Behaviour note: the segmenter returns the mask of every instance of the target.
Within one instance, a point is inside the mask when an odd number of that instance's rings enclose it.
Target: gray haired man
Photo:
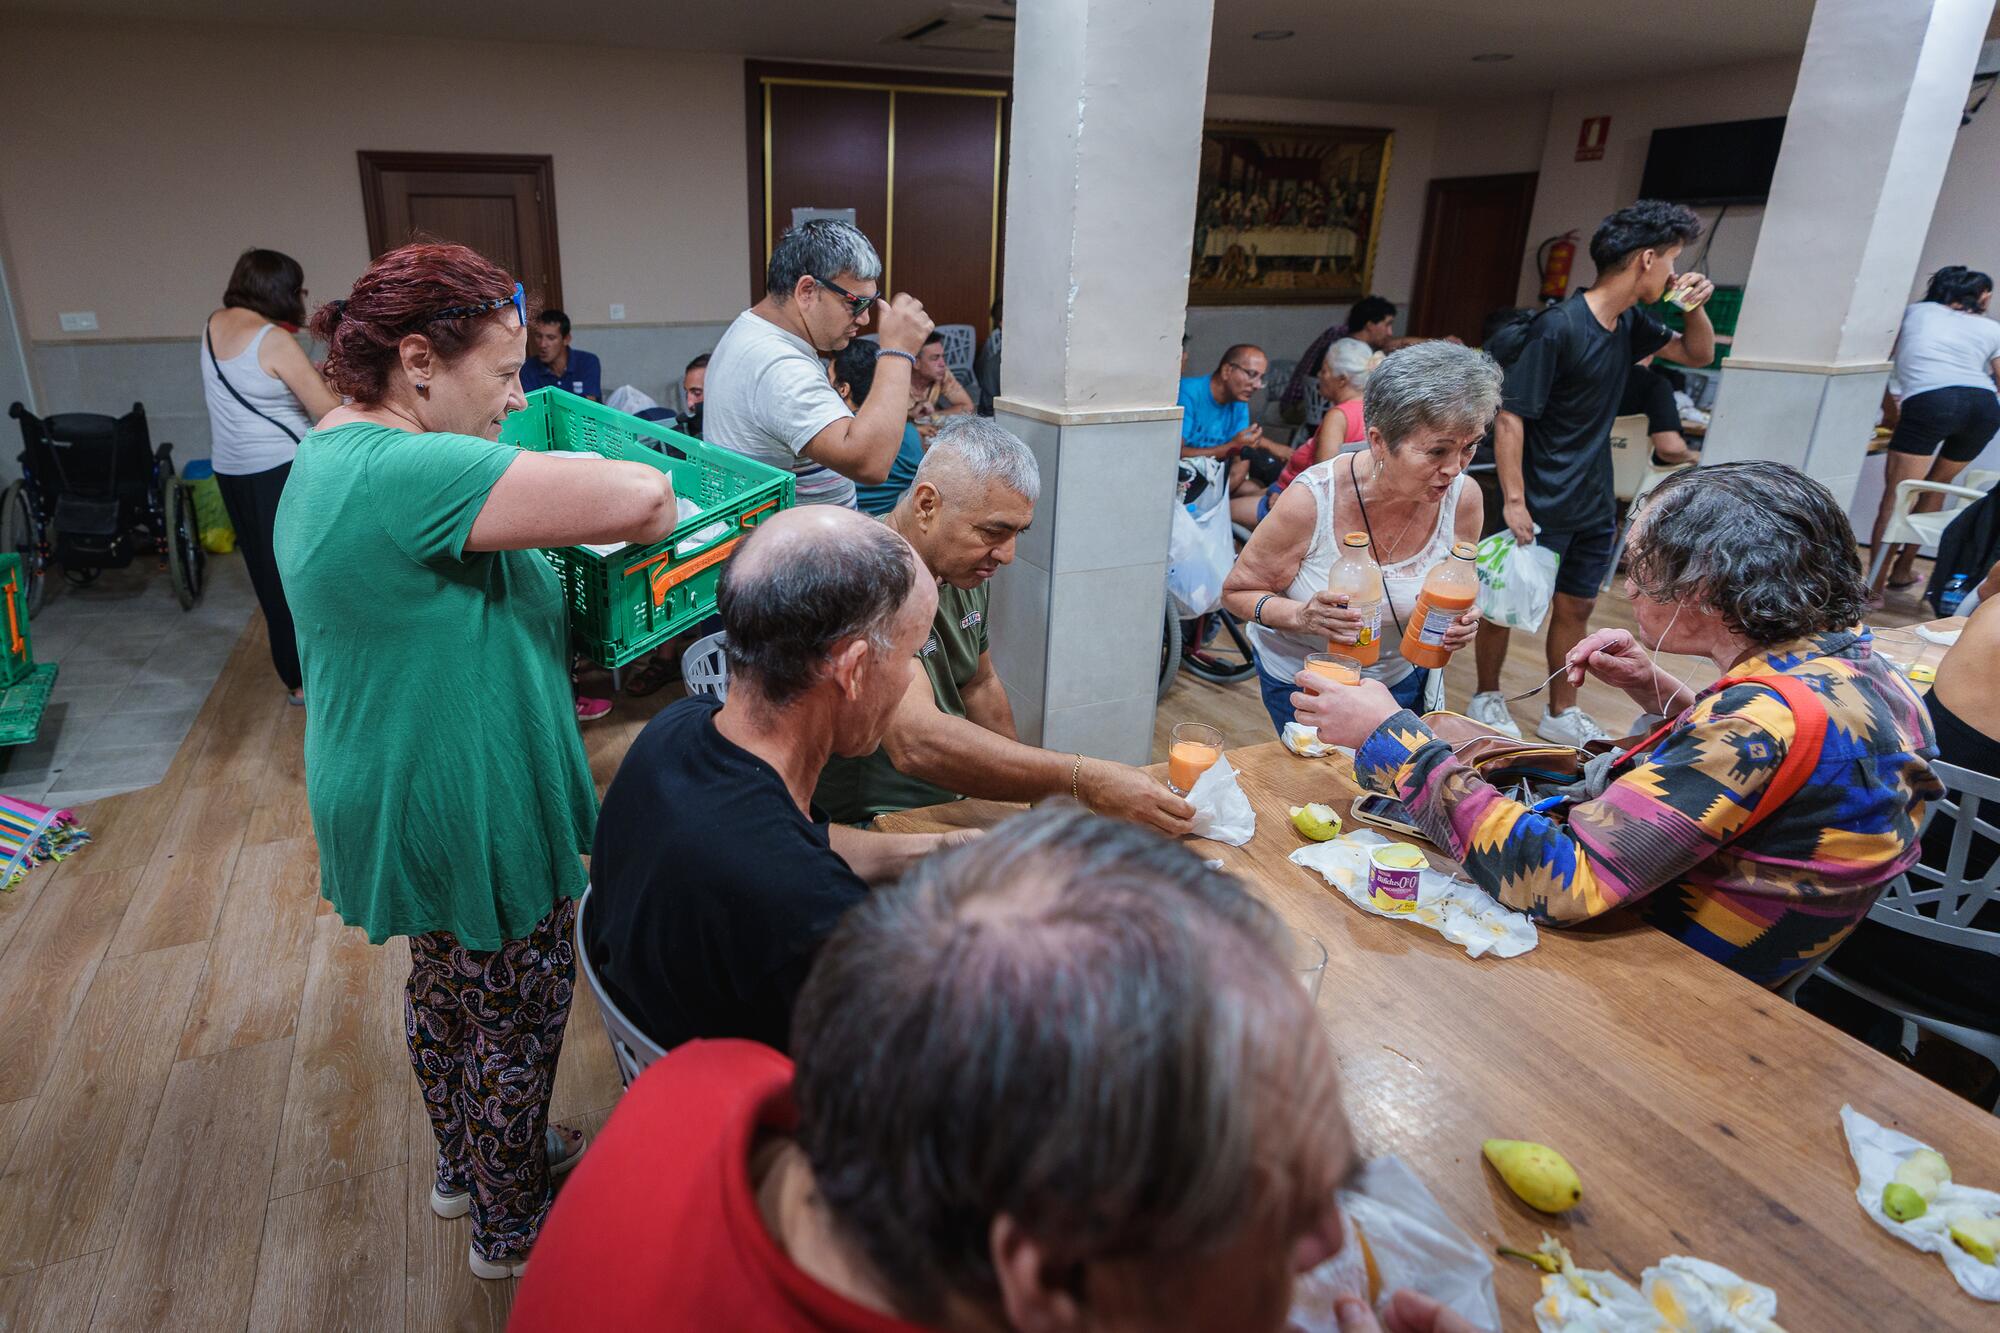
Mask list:
[[[1339,1252],[1345,1234],[1334,1192],[1355,1161],[1332,1053],[1309,997],[1282,960],[1279,922],[1232,880],[1158,835],[1066,808],[1026,814],[972,844],[928,860],[850,913],[820,954],[797,1005],[795,1062],[746,1042],[698,1042],[668,1055],[636,1080],[554,1204],[513,1308],[514,1333],[625,1327],[687,1333],[719,1327],[967,1333],[1274,1332],[1285,1327],[1295,1276]],[[1336,1309],[1342,1333],[1471,1333],[1471,1325],[1432,1300],[1403,1290],[1386,1300],[1383,1323],[1356,1297]]]
[[[817,948],[845,911],[939,843],[933,836],[878,834],[830,824],[809,800],[828,756],[869,754],[909,686],[917,648],[929,630],[937,594],[904,539],[862,515],[822,506],[786,511],[759,525],[724,568],[717,605],[728,636],[730,683],[726,705],[701,695],[670,704],[635,739],[605,795],[593,849],[591,896],[585,919],[586,948],[621,1010],[662,1047],[705,1037],[744,1037],[785,1049],[793,1000]]]
[[[828,763],[815,798],[834,820],[859,823],[882,813],[972,796],[1023,802],[1059,795],[1075,798],[1100,813],[1148,824],[1175,835],[1190,831],[1193,809],[1162,783],[1127,765],[1021,744],[1006,691],[991,662],[988,619],[991,577],[1014,559],[1017,537],[1031,524],[1040,487],[1037,462],[1027,446],[989,417],[955,416],[942,421],[909,489],[882,522],[910,544],[939,589],[932,631],[919,650],[923,672],[912,680],[875,753]]]
[[[891,301],[879,299],[880,259],[866,237],[849,223],[821,218],[787,230],[776,246],[767,267],[765,297],[736,318],[711,354],[705,380],[704,439],[795,474],[798,503],[856,507],[854,482],[879,483],[886,479],[900,447],[916,358],[934,325],[916,298],[900,293]],[[844,348],[878,309],[881,362],[872,392],[858,411],[850,410],[829,384],[823,357]]]

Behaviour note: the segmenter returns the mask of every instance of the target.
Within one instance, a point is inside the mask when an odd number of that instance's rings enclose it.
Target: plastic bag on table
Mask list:
[[[1255,833],[1255,815],[1246,795],[1242,790],[1236,772],[1223,754],[1199,776],[1186,798],[1195,810],[1192,836],[1240,846],[1247,842]]]
[[[1386,1296],[1397,1288],[1410,1288],[1437,1299],[1483,1331],[1501,1328],[1492,1265],[1483,1248],[1452,1221],[1414,1172],[1393,1155],[1368,1162],[1349,1185],[1338,1193],[1347,1240],[1334,1257],[1297,1279],[1287,1328],[1295,1333],[1339,1333],[1335,1305],[1345,1294],[1359,1295],[1379,1311]]]
[[[1479,577],[1478,608],[1484,619],[1510,628],[1539,631],[1550,608],[1560,556],[1541,544],[1522,546],[1504,529],[1480,541],[1476,563]]]
[[[1369,913],[1430,928],[1466,950],[1469,957],[1478,958],[1489,953],[1498,958],[1512,958],[1535,948],[1540,937],[1532,919],[1505,907],[1475,884],[1425,868],[1420,873],[1416,911],[1392,913],[1374,905],[1368,893],[1368,865],[1373,849],[1391,840],[1366,829],[1296,849],[1288,859],[1315,872],[1356,906]]]
[[[1959,1246],[1948,1236],[1952,1223],[1967,1215],[2000,1216],[2000,1193],[1949,1180],[1939,1187],[1923,1215],[1902,1223],[1887,1216],[1882,1207],[1883,1188],[1894,1179],[1897,1168],[1913,1153],[1930,1145],[1879,1123],[1845,1105],[1840,1112],[1847,1143],[1858,1174],[1857,1200],[1876,1224],[1913,1248],[1937,1254],[1965,1293],[1986,1301],[2000,1301],[2000,1265],[1985,1263]]]
[[[1234,563],[1235,552],[1226,485],[1227,467],[1220,459],[1191,459],[1180,464],[1202,476],[1206,482],[1197,500],[1173,506],[1167,574],[1168,591],[1181,618],[1188,619],[1207,614],[1220,606],[1223,583]]]

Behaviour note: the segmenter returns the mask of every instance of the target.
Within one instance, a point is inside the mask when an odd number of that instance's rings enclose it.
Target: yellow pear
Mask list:
[[[1917,1189],[1904,1182],[1893,1181],[1884,1187],[1881,1201],[1883,1212],[1894,1221],[1907,1222],[1923,1216],[1928,1210],[1928,1202]]]
[[[1289,807],[1291,821],[1299,833],[1314,841],[1327,841],[1339,836],[1341,829],[1340,815],[1330,806],[1318,803],[1310,803],[1303,806]]]
[[[1933,1149],[1922,1148],[1915,1151],[1899,1165],[1894,1177],[1894,1182],[1911,1187],[1927,1202],[1934,1199],[1941,1185],[1951,1180],[1950,1170],[1945,1158]]]
[[[1950,1225],[1949,1236],[1956,1244],[1981,1262],[1990,1265],[1996,1263],[1996,1251],[2000,1251],[2000,1217],[1967,1216],[1957,1219]]]
[[[1556,1150],[1540,1143],[1490,1138],[1482,1144],[1483,1154],[1517,1196],[1532,1207],[1547,1213],[1561,1213],[1581,1200],[1581,1181],[1571,1164]]]

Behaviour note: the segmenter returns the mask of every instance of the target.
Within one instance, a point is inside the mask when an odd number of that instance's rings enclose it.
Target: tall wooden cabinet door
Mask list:
[[[428,238],[465,244],[514,274],[529,290],[533,304],[559,307],[563,304],[556,230],[552,159],[545,156],[363,152],[359,156],[371,255],[377,256],[415,239]]]

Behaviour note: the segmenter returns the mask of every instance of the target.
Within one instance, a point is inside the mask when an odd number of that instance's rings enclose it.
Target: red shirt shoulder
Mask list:
[[[650,1067],[632,1085],[561,1190],[530,1256],[508,1326],[511,1333],[647,1330],[651,1333],[693,1333],[725,1328],[794,1333],[923,1333],[914,1326],[865,1310],[819,1285],[791,1262],[763,1225],[749,1174],[750,1149],[761,1131],[790,1132],[797,1120],[790,1094],[792,1064],[785,1056],[755,1042],[723,1040],[687,1042]]]

